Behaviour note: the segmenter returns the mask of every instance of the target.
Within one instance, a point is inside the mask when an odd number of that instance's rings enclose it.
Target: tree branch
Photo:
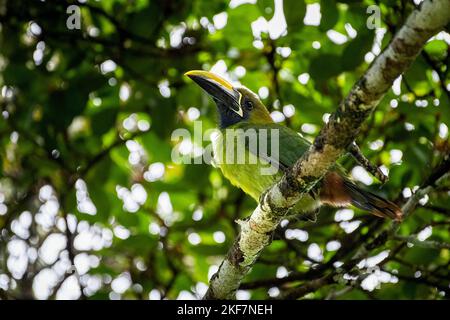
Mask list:
[[[450,243],[441,242],[430,240],[419,240],[417,236],[417,235],[404,236],[398,235],[394,235],[394,239],[402,241],[411,243],[419,247],[426,248],[443,249],[450,249]]]
[[[310,269],[308,272],[293,272],[286,277],[257,280],[252,282],[244,283],[241,286],[242,289],[252,289],[263,287],[283,286],[286,284],[298,281],[305,281],[297,286],[288,290],[281,295],[285,298],[300,298],[311,291],[300,289],[304,286],[309,287],[313,283],[318,284],[312,280],[323,279],[327,273],[333,278],[337,275],[342,276],[342,273],[349,271],[363,259],[367,258],[373,250],[382,246],[390,239],[403,241],[397,248],[391,251],[389,255],[380,265],[384,264],[390,260],[398,260],[395,256],[406,244],[406,242],[411,242],[418,246],[432,248],[448,248],[448,244],[435,241],[425,241],[413,240],[414,236],[406,237],[400,236],[395,233],[398,223],[394,221],[388,227],[388,229],[381,232],[370,240],[371,236],[375,234],[377,230],[382,224],[380,220],[374,220],[375,224],[371,226],[368,232],[362,238],[359,232],[355,232],[347,235],[342,241],[342,247],[330,260],[314,269]],[[429,186],[438,186],[450,176],[450,156],[447,156],[438,166],[433,169],[430,175],[426,178],[422,184],[420,189],[416,191],[414,195],[410,197],[403,207],[404,214],[408,216],[414,211],[418,202],[425,194],[424,192],[429,192],[434,190]],[[348,262],[338,269],[333,266],[333,263],[339,260],[346,260],[343,258],[356,249],[358,249]],[[366,227],[363,224],[359,229]],[[324,285],[331,284],[323,282]]]
[[[273,232],[289,208],[295,204],[305,193],[309,192],[335,162],[346,150],[358,134],[361,126],[392,85],[393,81],[406,70],[416,57],[428,39],[443,28],[450,21],[450,4],[448,0],[428,0],[412,13],[405,24],[399,31],[385,50],[374,62],[363,76],[353,87],[346,99],[342,101],[337,111],[331,116],[329,121],[321,131],[310,148],[283,177],[279,182],[274,185],[261,196],[259,204],[247,221],[238,221],[241,227],[241,231],[216,274],[211,278],[210,285],[204,299],[232,299],[242,280],[250,270],[264,248],[270,243]]]
[[[364,155],[357,144],[353,142],[349,147],[349,151],[350,153],[354,158],[356,160],[369,172],[379,180],[379,181],[383,183],[383,184],[387,182],[389,178],[375,165],[372,164]]]

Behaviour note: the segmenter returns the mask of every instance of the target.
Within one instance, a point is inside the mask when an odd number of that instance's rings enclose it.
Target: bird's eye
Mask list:
[[[253,108],[253,103],[249,100],[248,99],[245,103],[245,108],[248,110],[252,110]]]

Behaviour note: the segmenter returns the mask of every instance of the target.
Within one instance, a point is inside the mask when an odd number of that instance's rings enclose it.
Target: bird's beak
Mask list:
[[[189,77],[194,81],[212,97],[216,103],[219,108],[228,108],[243,117],[243,111],[241,105],[242,94],[237,90],[233,86],[233,85],[224,79],[212,73],[207,71],[197,70],[193,70],[185,73],[185,75]]]

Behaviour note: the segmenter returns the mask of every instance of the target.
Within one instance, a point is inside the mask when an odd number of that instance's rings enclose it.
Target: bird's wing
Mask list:
[[[247,149],[254,155],[267,161],[273,165],[277,166],[284,172],[298,160],[308,149],[311,143],[304,138],[298,133],[287,127],[274,123],[269,124],[242,124],[237,127],[244,130],[253,129],[257,132],[259,138],[256,150],[247,139],[245,140]],[[266,148],[260,148],[263,142],[266,141]]]

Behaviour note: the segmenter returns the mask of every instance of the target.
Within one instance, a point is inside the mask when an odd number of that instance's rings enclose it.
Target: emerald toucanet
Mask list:
[[[225,131],[230,128],[243,134],[251,129],[257,132],[265,128],[267,133],[272,129],[278,129],[277,135],[279,150],[277,158],[273,158],[268,155],[264,156],[252,150],[244,138],[236,141],[242,144],[234,147],[243,147],[248,157],[258,157],[258,163],[241,163],[222,161],[219,165],[225,177],[248,194],[258,201],[261,194],[281,178],[284,173],[310,148],[310,142],[288,127],[274,123],[267,109],[255,93],[244,87],[235,87],[227,81],[211,72],[194,70],[185,73],[211,96],[217,105],[219,116],[219,126],[222,133],[213,143],[214,154],[223,153],[227,144]],[[351,204],[361,209],[380,217],[388,217],[393,219],[400,220],[402,216],[400,208],[392,202],[372,193],[362,189],[347,178],[343,169],[336,164],[324,177],[312,192],[303,196],[301,200],[289,211],[293,214],[301,213],[305,214],[317,212],[322,203],[336,207],[343,207]],[[263,163],[276,164],[279,169],[273,174],[262,174],[261,167]],[[271,140],[273,135],[269,134],[266,139]],[[273,141],[268,141],[267,145],[271,146]]]

